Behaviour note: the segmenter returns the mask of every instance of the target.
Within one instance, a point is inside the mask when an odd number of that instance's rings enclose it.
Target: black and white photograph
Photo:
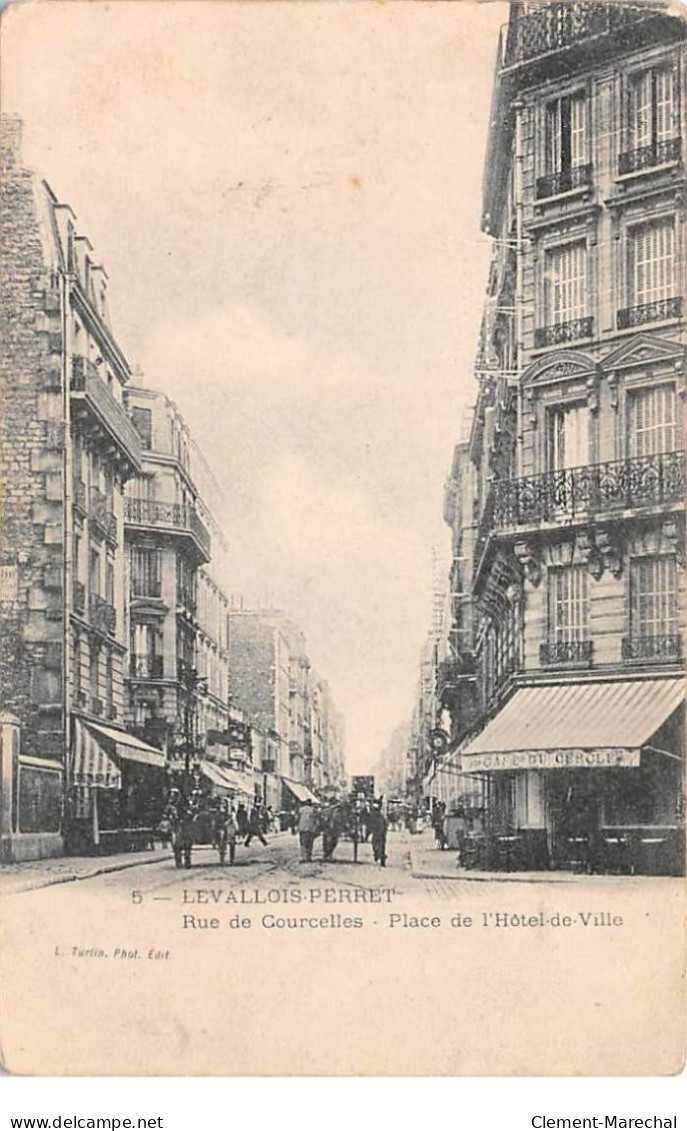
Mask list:
[[[2,13],[0,233],[0,950],[2,1067],[19,1075],[670,1075],[684,1063],[685,765],[685,10],[659,0],[507,3],[56,0],[7,6]]]

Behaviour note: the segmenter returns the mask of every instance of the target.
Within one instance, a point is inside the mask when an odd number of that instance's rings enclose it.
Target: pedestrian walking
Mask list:
[[[246,808],[243,802],[239,802],[236,811],[236,817],[239,837],[243,838],[247,835],[249,830],[248,827],[249,823]]]
[[[388,823],[383,811],[381,799],[375,805],[370,815],[371,821],[371,826],[372,844],[374,860],[379,863],[381,867],[385,867],[387,858],[386,851],[386,846]]]
[[[298,819],[298,826],[301,855],[301,862],[311,862],[314,843],[318,830],[318,822],[317,813],[313,806],[311,801],[307,799],[300,811]]]
[[[263,833],[264,821],[262,807],[257,802],[253,805],[248,822],[248,833],[244,843],[246,848],[249,846],[253,837],[257,837],[266,848],[268,843]]]

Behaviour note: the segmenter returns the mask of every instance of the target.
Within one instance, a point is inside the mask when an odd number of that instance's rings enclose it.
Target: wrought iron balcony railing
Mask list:
[[[674,452],[643,456],[501,481],[493,482],[489,505],[485,510],[478,534],[478,544],[485,541],[491,529],[535,524],[545,521],[570,521],[594,514],[671,503],[683,503],[685,488],[685,451]]]
[[[617,328],[621,330],[639,326],[656,321],[678,319],[682,317],[683,303],[683,297],[675,297],[662,299],[619,310],[617,314]]]
[[[545,666],[576,664],[590,664],[592,657],[593,644],[591,640],[571,641],[555,640],[540,643],[540,663]]]
[[[157,680],[164,678],[164,661],[162,656],[158,655],[132,655],[130,665],[130,674],[132,678],[148,680]]]
[[[679,161],[682,153],[682,142],[681,137],[673,137],[621,153],[618,158],[618,172],[620,176],[631,174],[654,167]]]
[[[622,659],[627,660],[643,660],[672,661],[680,659],[682,654],[682,637],[678,634],[670,635],[633,635],[622,640]]]
[[[589,186],[591,182],[592,164],[586,164],[562,170],[538,178],[536,184],[536,199],[541,200]]]
[[[126,412],[113,396],[93,363],[83,357],[74,357],[72,368],[72,376],[70,385],[75,416],[89,419],[97,425],[98,429],[105,432],[114,449],[126,462],[131,470],[140,471],[141,447],[139,436]]]
[[[85,585],[77,580],[75,580],[73,584],[73,607],[75,612],[80,615],[83,615],[85,611]]]
[[[211,554],[211,540],[209,532],[195,510],[183,504],[128,498],[125,502],[125,522],[130,525],[158,528],[170,530],[192,536],[204,560],[209,561]]]
[[[116,609],[101,597],[92,593],[89,602],[89,619],[94,629],[103,635],[114,636],[116,629]]]
[[[438,664],[436,676],[436,688],[439,699],[445,694],[458,688],[463,681],[474,679],[476,668],[474,653],[464,652],[460,659],[444,659]]]
[[[594,321],[593,317],[589,316],[547,326],[535,329],[535,348],[542,348],[569,343],[592,336]]]
[[[581,2],[549,3],[511,20],[508,26],[504,57],[504,66],[513,66],[566,49],[598,36],[608,35],[631,23],[656,14],[649,5],[599,1]]]

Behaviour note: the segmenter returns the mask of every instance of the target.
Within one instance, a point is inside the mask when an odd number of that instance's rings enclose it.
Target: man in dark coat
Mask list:
[[[388,824],[386,817],[383,812],[382,805],[382,800],[376,802],[370,814],[371,824],[373,854],[375,859],[383,868],[386,863],[386,844]]]
[[[255,835],[266,848],[267,842],[263,832],[263,815],[262,806],[257,802],[255,802],[251,811],[248,823],[248,834],[244,843],[247,848]]]

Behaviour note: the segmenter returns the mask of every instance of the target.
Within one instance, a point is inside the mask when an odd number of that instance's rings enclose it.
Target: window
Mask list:
[[[549,413],[548,422],[548,456],[547,463],[549,472],[587,465],[589,458],[588,409],[585,404],[558,407]]]
[[[89,674],[90,694],[92,703],[98,699],[99,689],[99,650],[91,643],[90,649],[89,670]]]
[[[77,706],[81,706],[82,688],[81,651],[81,638],[78,632],[74,630],[73,637],[73,671],[74,691],[75,701]]]
[[[111,652],[108,652],[106,660],[106,669],[105,673],[106,687],[106,710],[109,718],[114,718],[114,699],[113,676],[113,661]]]
[[[131,565],[131,596],[159,597],[161,593],[161,551],[157,549],[133,546],[132,550]]]
[[[630,394],[628,402],[629,430],[629,457],[639,457],[673,452],[678,446],[678,436],[675,389],[674,385],[665,385],[655,388],[638,391]]]
[[[115,602],[114,564],[112,560],[108,558],[106,565],[105,599],[109,605],[114,606]]]
[[[589,637],[589,615],[587,586],[588,576],[586,565],[573,565],[562,567],[551,568],[548,572],[548,602],[549,640],[553,645],[587,642]]]
[[[92,548],[90,553],[89,574],[89,585],[91,595],[95,596],[100,595],[100,553],[96,550]]]
[[[131,411],[132,421],[139,435],[143,447],[148,450],[152,449],[152,410],[147,408],[137,407],[133,407]]]
[[[674,94],[674,80],[673,71],[667,67],[650,69],[632,77],[629,86],[629,103],[628,108],[630,149],[635,150],[646,147],[655,147],[659,143],[673,137],[678,129],[675,119],[677,106]]]
[[[581,92],[563,97],[547,104],[545,123],[546,173],[551,174],[561,173],[585,165],[587,158],[587,111],[585,95]]]
[[[584,241],[550,250],[546,254],[545,299],[546,325],[551,326],[584,318],[587,310],[586,247]]]
[[[637,559],[631,563],[630,580],[630,629],[632,639],[650,639],[672,637],[678,633],[678,606],[676,564],[674,557]]]
[[[75,531],[73,535],[73,562],[72,564],[74,580],[79,582],[81,575],[81,539],[78,533]]]
[[[628,249],[628,275],[630,306],[636,306],[650,303],[673,297],[675,293],[675,235],[673,218],[640,226],[630,231]]]

